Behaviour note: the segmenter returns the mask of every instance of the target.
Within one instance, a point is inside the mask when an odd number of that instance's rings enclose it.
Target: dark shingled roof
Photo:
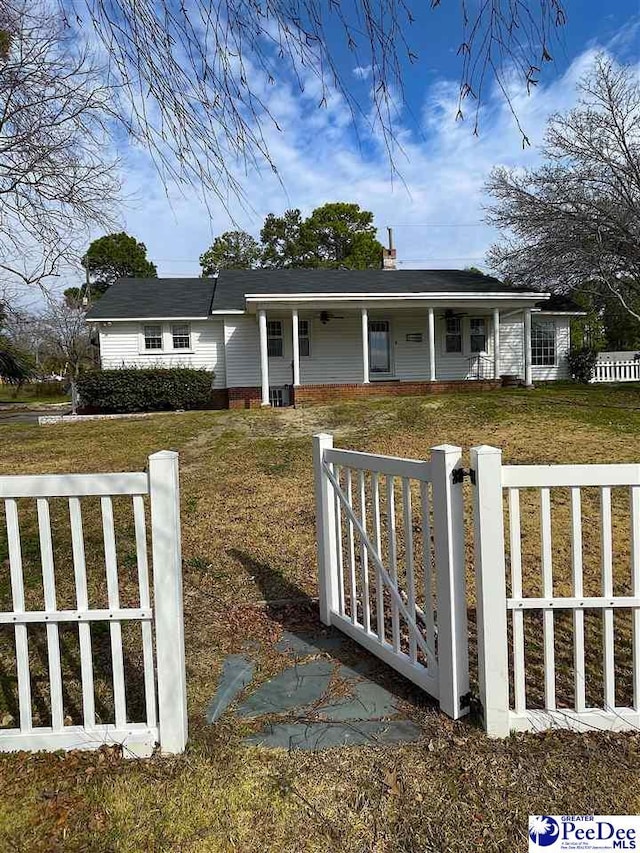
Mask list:
[[[285,269],[281,270],[225,270],[220,272],[213,302],[213,310],[245,309],[244,296],[248,294],[263,295],[316,294],[321,295],[341,293],[382,294],[445,292],[470,294],[491,292],[500,293],[516,293],[524,290],[503,284],[495,278],[472,272],[457,270],[346,270],[312,269]]]
[[[204,318],[209,316],[215,283],[214,279],[198,278],[139,279],[131,278],[120,280],[108,289],[104,295],[93,305],[87,314],[88,319],[123,319]]]
[[[549,299],[537,303],[536,307],[544,311],[551,312],[555,312],[582,313],[586,313],[584,308],[568,296],[556,294],[552,294]]]
[[[130,319],[198,318],[208,316],[211,311],[244,310],[246,294],[264,295],[315,294],[319,296],[338,293],[391,295],[405,293],[419,294],[438,293],[466,294],[489,293],[503,294],[529,292],[524,288],[507,285],[493,277],[462,270],[358,270],[287,269],[283,270],[222,270],[217,279],[211,278],[123,279],[117,282],[91,308],[87,315],[88,319]]]

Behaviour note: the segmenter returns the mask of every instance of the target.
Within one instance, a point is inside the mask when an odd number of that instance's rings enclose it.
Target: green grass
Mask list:
[[[0,757],[0,849],[90,851],[345,851],[507,851],[525,850],[528,813],[637,813],[640,809],[640,735],[549,733],[491,741],[471,722],[451,723],[418,694],[405,710],[425,733],[417,744],[395,747],[370,746],[306,754],[243,748],[239,741],[250,725],[227,714],[212,728],[203,723],[226,654],[249,650],[257,664],[260,681],[284,666],[273,646],[284,627],[315,625],[315,605],[266,608],[256,602],[316,594],[311,434],[325,429],[335,433],[337,445],[419,458],[440,442],[502,446],[506,462],[639,461],[640,390],[637,386],[575,388],[568,386],[350,403],[295,411],[197,412],[127,421],[97,421],[60,427],[2,426],[0,474],[23,473],[141,470],[149,453],[170,448],[180,452],[190,746],[184,758],[124,761],[115,753]],[[54,542],[59,558],[61,599],[73,592],[63,507],[54,516]],[[25,571],[30,595],[37,596],[40,583],[35,522],[24,515]],[[95,568],[96,595],[101,590],[99,512],[88,507],[84,529]],[[120,563],[124,574],[134,571],[131,530],[122,515]],[[0,520],[0,610],[9,593],[3,524]],[[0,719],[13,683],[7,667],[0,679]],[[625,572],[625,541],[621,530],[616,540],[616,572]],[[538,547],[534,523],[525,530],[524,555]],[[70,671],[78,654],[70,641],[65,647]],[[46,695],[46,671],[38,684]]]

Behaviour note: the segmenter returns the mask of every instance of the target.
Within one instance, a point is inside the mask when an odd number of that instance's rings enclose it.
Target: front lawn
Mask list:
[[[503,448],[505,462],[640,462],[640,388],[635,386],[575,388],[569,386],[351,403],[298,410],[189,413],[128,421],[100,421],[61,426],[12,425],[1,427],[0,474],[142,470],[150,453],[164,448],[180,450],[187,664],[191,741],[183,758],[126,762],[113,753],[0,757],[0,849],[43,851],[307,851],[444,852],[525,850],[528,814],[637,813],[640,809],[640,735],[548,733],[490,741],[473,722],[452,723],[416,692],[411,693],[411,717],[423,728],[423,739],[411,745],[353,747],[316,753],[271,751],[239,745],[248,725],[228,714],[212,727],[203,718],[227,654],[251,649],[261,680],[282,667],[282,659],[273,647],[285,627],[315,623],[316,606],[304,598],[316,596],[311,434],[332,431],[338,446],[420,458],[436,443],[492,444]],[[9,589],[5,531],[0,521],[0,609],[4,609]],[[7,712],[12,680],[0,671],[0,721]],[[24,554],[26,576],[38,576],[37,548]],[[86,537],[99,537],[99,518],[88,515]]]

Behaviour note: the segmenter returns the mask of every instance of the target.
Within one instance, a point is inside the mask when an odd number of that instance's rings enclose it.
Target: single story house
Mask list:
[[[185,365],[213,370],[216,405],[238,407],[300,404],[354,396],[418,394],[447,389],[491,388],[500,384],[502,376],[525,385],[568,377],[567,354],[570,344],[569,319],[581,312],[577,306],[544,293],[527,291],[475,272],[455,270],[365,270],[288,269],[282,270],[224,270],[213,278],[123,279],[111,287],[90,309],[86,318],[98,329],[102,368]]]

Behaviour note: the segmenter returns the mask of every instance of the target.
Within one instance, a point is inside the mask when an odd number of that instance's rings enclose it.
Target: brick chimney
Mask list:
[[[393,246],[393,232],[391,227],[388,227],[388,248],[383,248],[382,259],[382,268],[385,270],[396,270],[396,250]]]

